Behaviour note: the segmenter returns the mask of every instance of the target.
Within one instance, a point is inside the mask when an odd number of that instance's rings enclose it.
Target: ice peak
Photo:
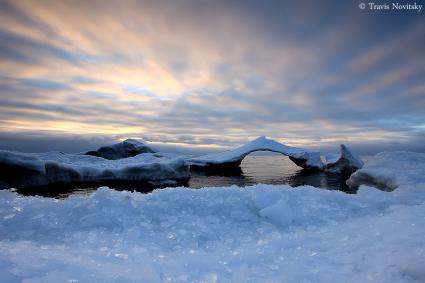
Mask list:
[[[107,146],[102,147],[94,151],[90,151],[85,154],[87,155],[91,155],[108,159],[112,160],[125,158],[135,156],[141,153],[152,153],[156,152],[142,142],[138,140],[134,139],[127,139],[122,142]]]
[[[145,142],[143,140],[139,139],[135,139],[129,138],[130,139],[126,139],[121,143],[133,144],[131,145],[138,146],[145,146]]]
[[[356,155],[349,150],[348,147],[341,143],[340,148],[340,154],[339,158],[328,163],[326,165],[325,171],[339,173],[351,174],[363,166],[363,161]]]
[[[256,139],[254,140],[267,140],[267,137],[265,136],[260,136]]]

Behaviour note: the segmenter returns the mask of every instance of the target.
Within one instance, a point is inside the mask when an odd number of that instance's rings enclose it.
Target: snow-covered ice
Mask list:
[[[320,152],[301,148],[291,147],[262,136],[244,145],[234,149],[222,152],[208,154],[203,156],[188,158],[188,162],[192,167],[208,169],[226,169],[239,166],[244,158],[249,154],[256,151],[270,151],[280,153],[287,156],[297,165],[306,169],[323,170],[328,172],[349,174],[362,167],[363,162],[344,145],[340,145],[340,154],[330,154],[323,156]]]
[[[348,182],[352,185],[361,185],[356,195],[304,186],[294,188],[284,185],[257,185],[243,188],[235,186],[203,189],[171,188],[156,190],[148,194],[115,191],[103,186],[90,196],[72,196],[63,200],[38,197],[24,197],[10,190],[0,190],[0,282],[299,282],[425,282],[425,154],[403,152],[379,153],[352,175]],[[158,178],[187,177],[189,173],[187,160],[157,153],[143,153],[134,157],[112,160],[92,156],[51,152],[40,154],[25,154],[0,150],[1,180],[13,179],[17,169],[25,171],[31,178],[24,178],[25,182],[54,182],[71,179],[88,180],[103,178]],[[292,158],[299,158],[328,170],[363,166],[359,159],[342,146],[340,157],[332,156],[323,163],[315,152],[294,149],[261,137],[246,147],[191,160],[192,164],[204,165],[229,162],[238,163],[242,155],[257,150],[268,150],[280,152]],[[394,190],[388,193],[363,184],[383,185]]]
[[[188,180],[190,176],[189,167],[194,168],[227,170],[237,168],[245,157],[249,154],[256,151],[271,151],[281,153],[289,157],[294,163],[303,168],[341,173],[350,173],[361,167],[361,161],[342,144],[339,158],[323,162],[321,152],[287,146],[265,137],[260,137],[247,144],[232,150],[197,157],[179,156],[169,153],[159,153],[155,152],[141,141],[129,139],[119,143],[82,154],[68,154],[56,151],[44,153],[23,153],[0,150],[0,188],[44,186],[59,183],[100,182],[107,181],[139,181],[155,183],[174,182]]]
[[[59,152],[36,153],[28,154],[0,150],[0,175],[1,185],[6,188],[15,187],[42,186],[57,183],[91,182],[106,181],[132,181],[155,182],[173,181],[186,180],[190,177],[189,166],[183,158],[175,158],[163,157],[154,153],[146,153],[131,157],[115,160],[109,160],[102,158],[88,155],[70,154]]]
[[[362,184],[372,185],[391,190],[403,185],[418,186],[425,188],[425,154],[413,152],[397,151],[399,152],[385,152],[379,153],[374,156],[369,158],[365,165],[359,170],[352,174],[347,181],[347,184],[352,187],[356,187]]]
[[[222,152],[209,154],[202,156],[187,159],[191,166],[196,167],[233,166],[239,166],[245,156],[256,151],[270,151],[280,153],[287,156],[298,165],[304,168],[322,170],[324,166],[323,162],[321,160],[321,156],[320,152],[293,147],[288,146],[262,136],[244,145],[234,149]]]
[[[89,197],[76,196],[63,200],[34,197],[22,197],[12,191],[0,190],[0,282],[268,282],[425,282],[425,187],[413,186],[386,192],[363,186],[355,196],[336,191],[329,191],[306,186],[295,188],[287,186],[256,185],[244,188],[235,187],[194,189],[180,188],[157,190],[149,194],[122,192],[101,188]]]
[[[136,156],[137,155],[143,153],[154,153],[155,151],[141,141],[133,139],[127,139],[119,143],[113,145],[100,147],[100,148],[94,151],[89,151],[84,154],[89,155],[100,157],[107,159],[113,160]]]
[[[356,155],[349,150],[346,145],[340,144],[340,156],[337,158],[335,158],[335,155],[328,155],[326,159],[327,161],[325,171],[329,172],[338,173],[350,174],[361,168],[364,164],[362,160]]]

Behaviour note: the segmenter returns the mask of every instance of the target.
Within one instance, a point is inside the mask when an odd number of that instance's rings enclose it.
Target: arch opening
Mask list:
[[[306,160],[294,158],[280,151],[269,149],[267,148],[263,149],[259,148],[261,149],[256,149],[248,152],[240,156],[240,158],[237,162],[239,166],[241,165],[243,161],[247,156],[261,154],[265,155],[267,154],[281,156],[288,158],[296,167],[307,169],[302,165]]]
[[[264,151],[257,151],[249,154],[245,156],[241,162],[240,166],[244,176],[254,178],[262,182],[267,182],[276,178],[289,177],[298,174],[303,168],[298,166],[287,156],[283,154],[278,152]]]

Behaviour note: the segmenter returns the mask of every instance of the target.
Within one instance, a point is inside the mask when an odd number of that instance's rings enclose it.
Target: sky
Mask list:
[[[289,145],[327,150],[344,143],[365,154],[388,150],[408,150],[425,152],[425,10],[374,10],[358,8],[361,1],[236,1],[232,0],[76,1],[0,1],[0,148],[30,152],[60,150],[69,152],[82,151],[127,138],[140,138],[159,148],[199,151],[220,150],[239,145],[259,136],[267,136]]]

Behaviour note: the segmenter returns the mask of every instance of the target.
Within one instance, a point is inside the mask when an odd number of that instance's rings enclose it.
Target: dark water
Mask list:
[[[189,187],[198,188],[208,186],[228,186],[232,185],[245,186],[261,183],[268,184],[287,184],[292,186],[309,185],[322,188],[346,191],[351,192],[345,182],[348,176],[343,176],[339,174],[334,174],[322,172],[313,172],[304,170],[300,167],[296,166],[289,158],[281,155],[270,155],[266,156],[256,155],[248,155],[243,161],[241,165],[241,172],[240,176],[231,175],[225,176],[205,174],[200,172],[192,172],[192,177],[189,182]]]
[[[322,172],[313,172],[304,170],[300,167],[296,166],[287,156],[279,155],[249,155],[243,160],[240,171],[210,174],[199,172],[191,172],[191,178],[188,183],[183,185],[193,188],[229,186],[233,185],[242,186],[254,185],[259,183],[268,184],[287,184],[293,186],[309,185],[325,189],[340,190],[349,193],[354,193],[355,191],[350,190],[344,182],[349,176]],[[134,183],[109,183],[69,185],[58,185],[33,191],[29,190],[18,190],[18,192],[27,195],[40,195],[48,197],[64,198],[73,195],[87,195],[93,192],[98,186],[107,186],[119,190],[127,190],[143,192],[149,192],[158,188]]]

